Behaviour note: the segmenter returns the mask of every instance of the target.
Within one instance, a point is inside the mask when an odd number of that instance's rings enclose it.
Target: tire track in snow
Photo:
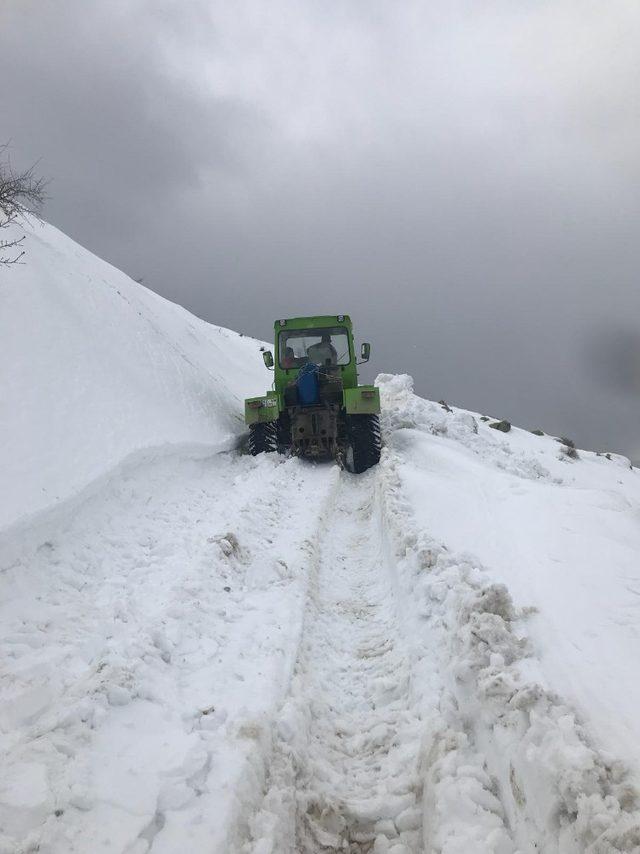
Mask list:
[[[515,854],[501,791],[450,686],[451,674],[441,633],[429,621],[439,618],[437,602],[418,602],[407,583],[405,557],[419,546],[403,506],[391,473],[384,464],[362,477],[341,476],[333,506],[318,533],[303,635],[290,696],[278,719],[267,790],[262,807],[251,822],[251,840],[241,849],[244,854],[427,854]],[[421,566],[428,567],[435,554],[429,549],[418,549]],[[394,493],[390,505],[386,498],[387,488]]]
[[[244,848],[254,854],[340,852],[387,854],[415,854],[422,850],[421,786],[419,769],[421,720],[412,696],[410,663],[397,620],[391,582],[385,568],[381,539],[374,514],[371,475],[356,479],[343,474],[334,504],[320,535],[300,651],[290,698],[281,712],[268,792],[262,810],[253,821],[253,841]]]

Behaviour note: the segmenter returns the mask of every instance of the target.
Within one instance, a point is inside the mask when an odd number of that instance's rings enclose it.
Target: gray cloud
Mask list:
[[[12,79],[0,96],[1,131],[25,163],[41,156],[43,171],[54,178],[47,217],[85,245],[207,319],[267,338],[275,316],[350,311],[361,334],[374,342],[374,369],[413,372],[419,392],[574,437],[583,445],[640,453],[640,405],[635,387],[619,380],[629,351],[616,343],[623,318],[634,335],[639,315],[640,133],[640,12],[634,3],[561,0],[556,4],[392,3],[246,2],[49,2],[26,0],[5,5],[1,32],[3,79]]]

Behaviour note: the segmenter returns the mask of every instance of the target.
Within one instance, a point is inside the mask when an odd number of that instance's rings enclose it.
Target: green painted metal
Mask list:
[[[262,397],[252,398],[245,401],[245,421],[247,425],[277,420],[279,413],[285,410],[284,397],[285,390],[298,375],[300,368],[282,368],[280,361],[280,335],[285,331],[305,329],[339,328],[343,329],[347,337],[349,349],[348,363],[335,368],[342,381],[344,411],[349,414],[376,414],[380,412],[379,390],[372,386],[358,386],[357,361],[353,338],[353,327],[349,315],[321,315],[323,316],[300,317],[276,320],[274,324],[274,375],[273,390]],[[249,404],[259,401],[263,404],[254,408]]]
[[[380,414],[380,404],[379,389],[373,386],[366,385],[344,390],[344,403],[346,414]]]
[[[248,425],[256,423],[275,421],[278,417],[280,409],[279,407],[278,396],[275,391],[268,391],[265,395],[258,397],[250,398],[245,400],[245,423]],[[252,406],[252,404],[261,404],[258,406]]]
[[[343,327],[348,337],[349,343],[349,362],[345,365],[337,366],[345,389],[357,386],[357,376],[356,357],[353,342],[353,329],[351,320],[348,315],[334,315],[332,316],[322,316],[304,317],[276,320],[274,324],[275,353],[274,386],[277,392],[283,393],[285,386],[298,375],[300,368],[283,369],[280,365],[280,361],[278,357],[280,345],[280,334],[284,331],[299,329],[307,329]]]

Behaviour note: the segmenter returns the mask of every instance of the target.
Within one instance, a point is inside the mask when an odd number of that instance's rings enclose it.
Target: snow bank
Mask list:
[[[537,608],[527,628],[551,688],[577,707],[600,747],[616,756],[628,755],[640,769],[640,683],[637,677],[637,662],[640,658],[640,569],[637,558],[640,548],[640,476],[625,457],[572,449],[555,437],[535,434],[514,427],[506,434],[488,426],[496,419],[421,400],[412,394],[410,378],[382,376],[381,383],[386,429],[393,431],[393,448],[399,452],[399,469],[404,491],[422,528],[457,552],[470,552],[483,563],[495,581],[506,584],[517,605]]]
[[[45,536],[39,523],[11,538],[11,556],[0,549],[0,646],[4,652],[0,688],[0,854],[58,854],[211,852],[226,854],[241,848],[248,818],[260,802],[270,753],[269,727],[289,687],[306,599],[307,565],[316,531],[315,506],[327,504],[332,485],[324,470],[277,457],[222,454],[203,459],[163,456],[111,481]]]
[[[232,446],[242,429],[242,398],[269,387],[271,379],[260,358],[259,342],[206,323],[143,287],[48,224],[24,224],[27,237],[25,263],[0,273],[0,388],[3,394],[0,415],[0,528],[70,497],[135,452],[185,443],[220,448]]]
[[[598,555],[610,533],[602,499],[615,493],[617,511],[635,512],[638,492],[636,474],[619,458],[610,460],[580,451],[576,460],[566,455],[553,437],[537,437],[518,430],[505,436],[487,427],[478,415],[415,398],[410,377],[379,376],[387,446],[380,467],[379,493],[396,556],[413,638],[427,638],[443,673],[449,673],[450,702],[442,701],[440,726],[433,724],[427,746],[427,799],[431,818],[429,842],[444,852],[509,850],[502,828],[503,813],[519,850],[554,852],[632,852],[640,845],[640,789],[636,762],[629,769],[620,759],[635,759],[637,741],[624,732],[620,751],[620,722],[638,722],[634,686],[625,676],[637,665],[637,638],[629,631],[630,645],[620,658],[617,612],[604,610],[612,598],[600,596],[617,581],[607,562],[598,567],[601,580],[586,597],[578,576],[586,569],[578,554],[566,550],[563,564],[550,566],[544,549],[567,541],[575,546],[567,527],[567,514],[556,516],[559,503],[545,504],[550,490],[559,492],[578,518],[585,505],[571,503],[573,494],[598,489],[596,508],[584,530],[585,547]],[[492,542],[491,556],[497,557],[511,536],[523,535],[532,519],[517,502],[521,496],[535,496],[535,512],[544,519],[544,534],[536,545],[527,539],[531,553],[525,569],[538,575],[536,609],[516,607],[504,583],[521,590],[518,567],[503,561],[487,566],[464,550]],[[509,526],[497,524],[491,495],[496,479],[518,487],[509,493]],[[586,624],[596,634],[602,657],[570,654],[567,646],[577,643]],[[545,644],[540,625],[567,639],[553,650]],[[482,822],[495,836],[480,849],[473,840]],[[607,683],[595,684],[603,658],[611,668]],[[570,686],[554,682],[570,663],[574,670]],[[592,696],[605,686],[608,695],[593,714]],[[468,737],[481,752],[479,759],[469,756]],[[559,573],[569,576],[569,585],[553,584]],[[635,608],[637,598],[627,590],[626,607]],[[636,568],[629,560],[624,565],[627,581]],[[599,714],[606,705],[611,710],[608,720]],[[469,830],[466,843],[460,844],[465,825]],[[560,612],[553,604],[562,596]],[[542,625],[537,609],[547,617]],[[636,555],[640,535],[635,533]]]

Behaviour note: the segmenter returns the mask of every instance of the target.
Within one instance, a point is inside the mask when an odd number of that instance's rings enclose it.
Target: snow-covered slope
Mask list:
[[[431,639],[430,652],[449,676],[450,697],[464,735],[447,735],[450,725],[435,740],[428,777],[432,796],[431,841],[437,851],[502,850],[498,845],[457,847],[461,825],[459,768],[470,741],[497,788],[512,842],[503,850],[606,853],[640,850],[640,720],[638,713],[639,618],[640,476],[626,458],[612,454],[575,451],[565,441],[515,428],[505,434],[490,427],[496,419],[415,397],[410,376],[380,375],[387,449],[382,466],[382,501],[398,557],[397,572],[417,648]],[[475,840],[476,819],[466,829]],[[482,798],[470,798],[479,807]]]
[[[0,492],[0,528],[69,497],[134,453],[185,443],[229,448],[242,429],[242,398],[267,388],[271,380],[258,354],[258,342],[206,323],[143,287],[48,224],[25,224],[27,235],[25,263],[0,272],[0,470],[3,480]]]
[[[257,342],[209,325],[145,290],[47,225],[29,229],[27,264],[4,275],[0,289],[2,387],[0,537],[0,854],[339,854],[629,854],[640,851],[640,735],[638,662],[640,658],[640,477],[625,458],[573,450],[552,437],[491,429],[491,418],[419,399],[408,376],[379,375],[385,444],[380,465],[361,476],[272,454],[252,458],[237,452],[242,397],[269,385]]]
[[[540,436],[516,427],[504,434],[488,426],[497,421],[456,408],[451,411],[413,395],[409,377],[380,377],[389,427],[402,428],[392,433],[400,455],[399,469],[407,496],[422,527],[451,550],[469,552],[486,567],[493,579],[507,585],[517,605],[537,609],[526,626],[551,688],[577,707],[602,747],[616,756],[632,756],[640,769],[640,564],[640,473],[621,455],[572,450],[553,436]]]

